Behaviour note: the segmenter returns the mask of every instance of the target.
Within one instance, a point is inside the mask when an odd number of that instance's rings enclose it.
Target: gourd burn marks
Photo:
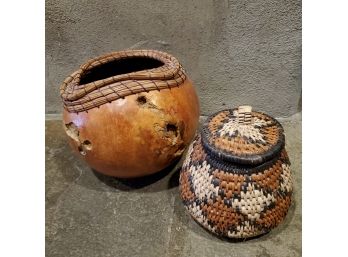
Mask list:
[[[73,122],[69,122],[71,123],[65,124],[65,130],[67,135],[74,140],[74,141],[79,142],[79,132],[77,127]]]
[[[138,96],[136,100],[138,104],[138,105],[142,105],[146,104],[147,100],[147,98],[145,96],[141,95],[139,96]]]
[[[165,135],[169,140],[170,141],[172,146],[173,146],[177,149],[174,154],[175,157],[180,156],[184,151],[185,147],[184,142],[182,138],[183,132],[183,127],[181,126],[176,125],[178,124],[171,122],[167,122],[165,128],[165,132],[164,130]]]
[[[72,122],[69,123],[65,124],[64,128],[66,133],[71,139],[75,141],[78,146],[77,148],[81,155],[86,155],[87,152],[85,151],[89,151],[92,150],[92,143],[88,140],[84,140],[82,143],[79,135],[80,134],[77,126]]]
[[[171,123],[167,123],[166,126],[166,132],[170,134],[171,133],[173,133],[175,136],[176,138],[178,135],[178,130],[179,130],[177,126],[175,124]]]
[[[148,108],[153,109],[158,111],[163,112],[163,109],[159,108],[156,104],[152,103],[145,95],[139,95],[136,99],[136,101],[139,106],[140,107],[144,108]]]
[[[143,94],[139,94],[135,101],[140,108],[147,108],[153,111],[158,113],[159,122],[153,123],[153,127],[157,134],[166,142],[166,146],[162,150],[168,147],[172,149],[169,151],[174,151],[174,156],[176,157],[181,156],[185,149],[185,145],[183,139],[184,131],[185,127],[182,122],[178,122],[170,115],[166,114],[166,112],[151,101],[148,97]],[[158,155],[160,155],[162,151],[158,151]]]

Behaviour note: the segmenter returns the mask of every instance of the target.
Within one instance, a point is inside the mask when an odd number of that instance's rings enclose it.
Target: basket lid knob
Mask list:
[[[248,105],[242,105],[244,106],[239,106],[234,112],[235,117],[236,115],[236,120],[239,124],[243,124],[247,125],[252,123],[252,107]]]

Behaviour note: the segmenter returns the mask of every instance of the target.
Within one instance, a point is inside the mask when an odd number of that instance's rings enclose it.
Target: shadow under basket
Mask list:
[[[241,106],[234,109],[224,110],[211,115],[206,121],[190,146],[180,174],[180,191],[183,202],[187,210],[193,218],[205,228],[217,235],[232,238],[251,238],[268,232],[280,224],[285,217],[291,204],[291,200],[293,184],[290,169],[290,162],[285,149],[285,138],[282,127],[278,121],[264,113],[253,111],[250,106]]]

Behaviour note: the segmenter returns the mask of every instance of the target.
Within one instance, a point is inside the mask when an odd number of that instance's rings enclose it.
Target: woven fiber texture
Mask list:
[[[70,75],[61,86],[60,93],[65,109],[69,112],[82,112],[99,106],[130,95],[142,92],[148,92],[154,90],[158,90],[180,86],[185,81],[186,77],[185,71],[176,58],[166,53],[154,50],[128,50],[124,51],[114,52],[91,60],[81,66],[79,70]],[[83,83],[83,77],[99,68],[103,69],[103,65],[113,62],[134,58],[146,58],[150,61],[157,61],[161,64],[159,67],[120,74],[113,76]]]
[[[216,155],[220,158],[230,161],[243,164],[254,164],[261,163],[274,157],[284,145],[285,140],[282,127],[277,120],[261,112],[249,112],[241,116],[236,108],[231,110],[224,110],[210,116],[205,123],[202,130],[202,139],[205,146],[211,153]]]
[[[290,206],[293,187],[292,177],[290,171],[290,162],[284,146],[272,158],[260,164],[242,164],[226,160],[211,152],[209,147],[204,146],[202,136],[203,132],[196,135],[188,150],[180,175],[180,194],[186,209],[197,222],[210,231],[218,235],[233,238],[250,238],[268,232],[279,224],[285,217]],[[223,111],[223,117],[229,112]],[[230,128],[226,133],[234,130]]]

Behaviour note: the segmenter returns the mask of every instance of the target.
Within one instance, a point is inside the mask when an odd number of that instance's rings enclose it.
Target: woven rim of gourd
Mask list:
[[[155,50],[126,50],[111,53],[92,59],[80,66],[80,68],[65,79],[60,88],[60,95],[62,99],[64,107],[68,112],[82,112],[116,100],[131,95],[138,93],[171,88],[180,86],[186,79],[186,75],[184,69],[175,57],[167,53]],[[142,57],[157,60],[163,63],[160,67],[122,74],[95,81],[81,85],[80,82],[83,75],[94,68],[112,61],[135,57]]]

